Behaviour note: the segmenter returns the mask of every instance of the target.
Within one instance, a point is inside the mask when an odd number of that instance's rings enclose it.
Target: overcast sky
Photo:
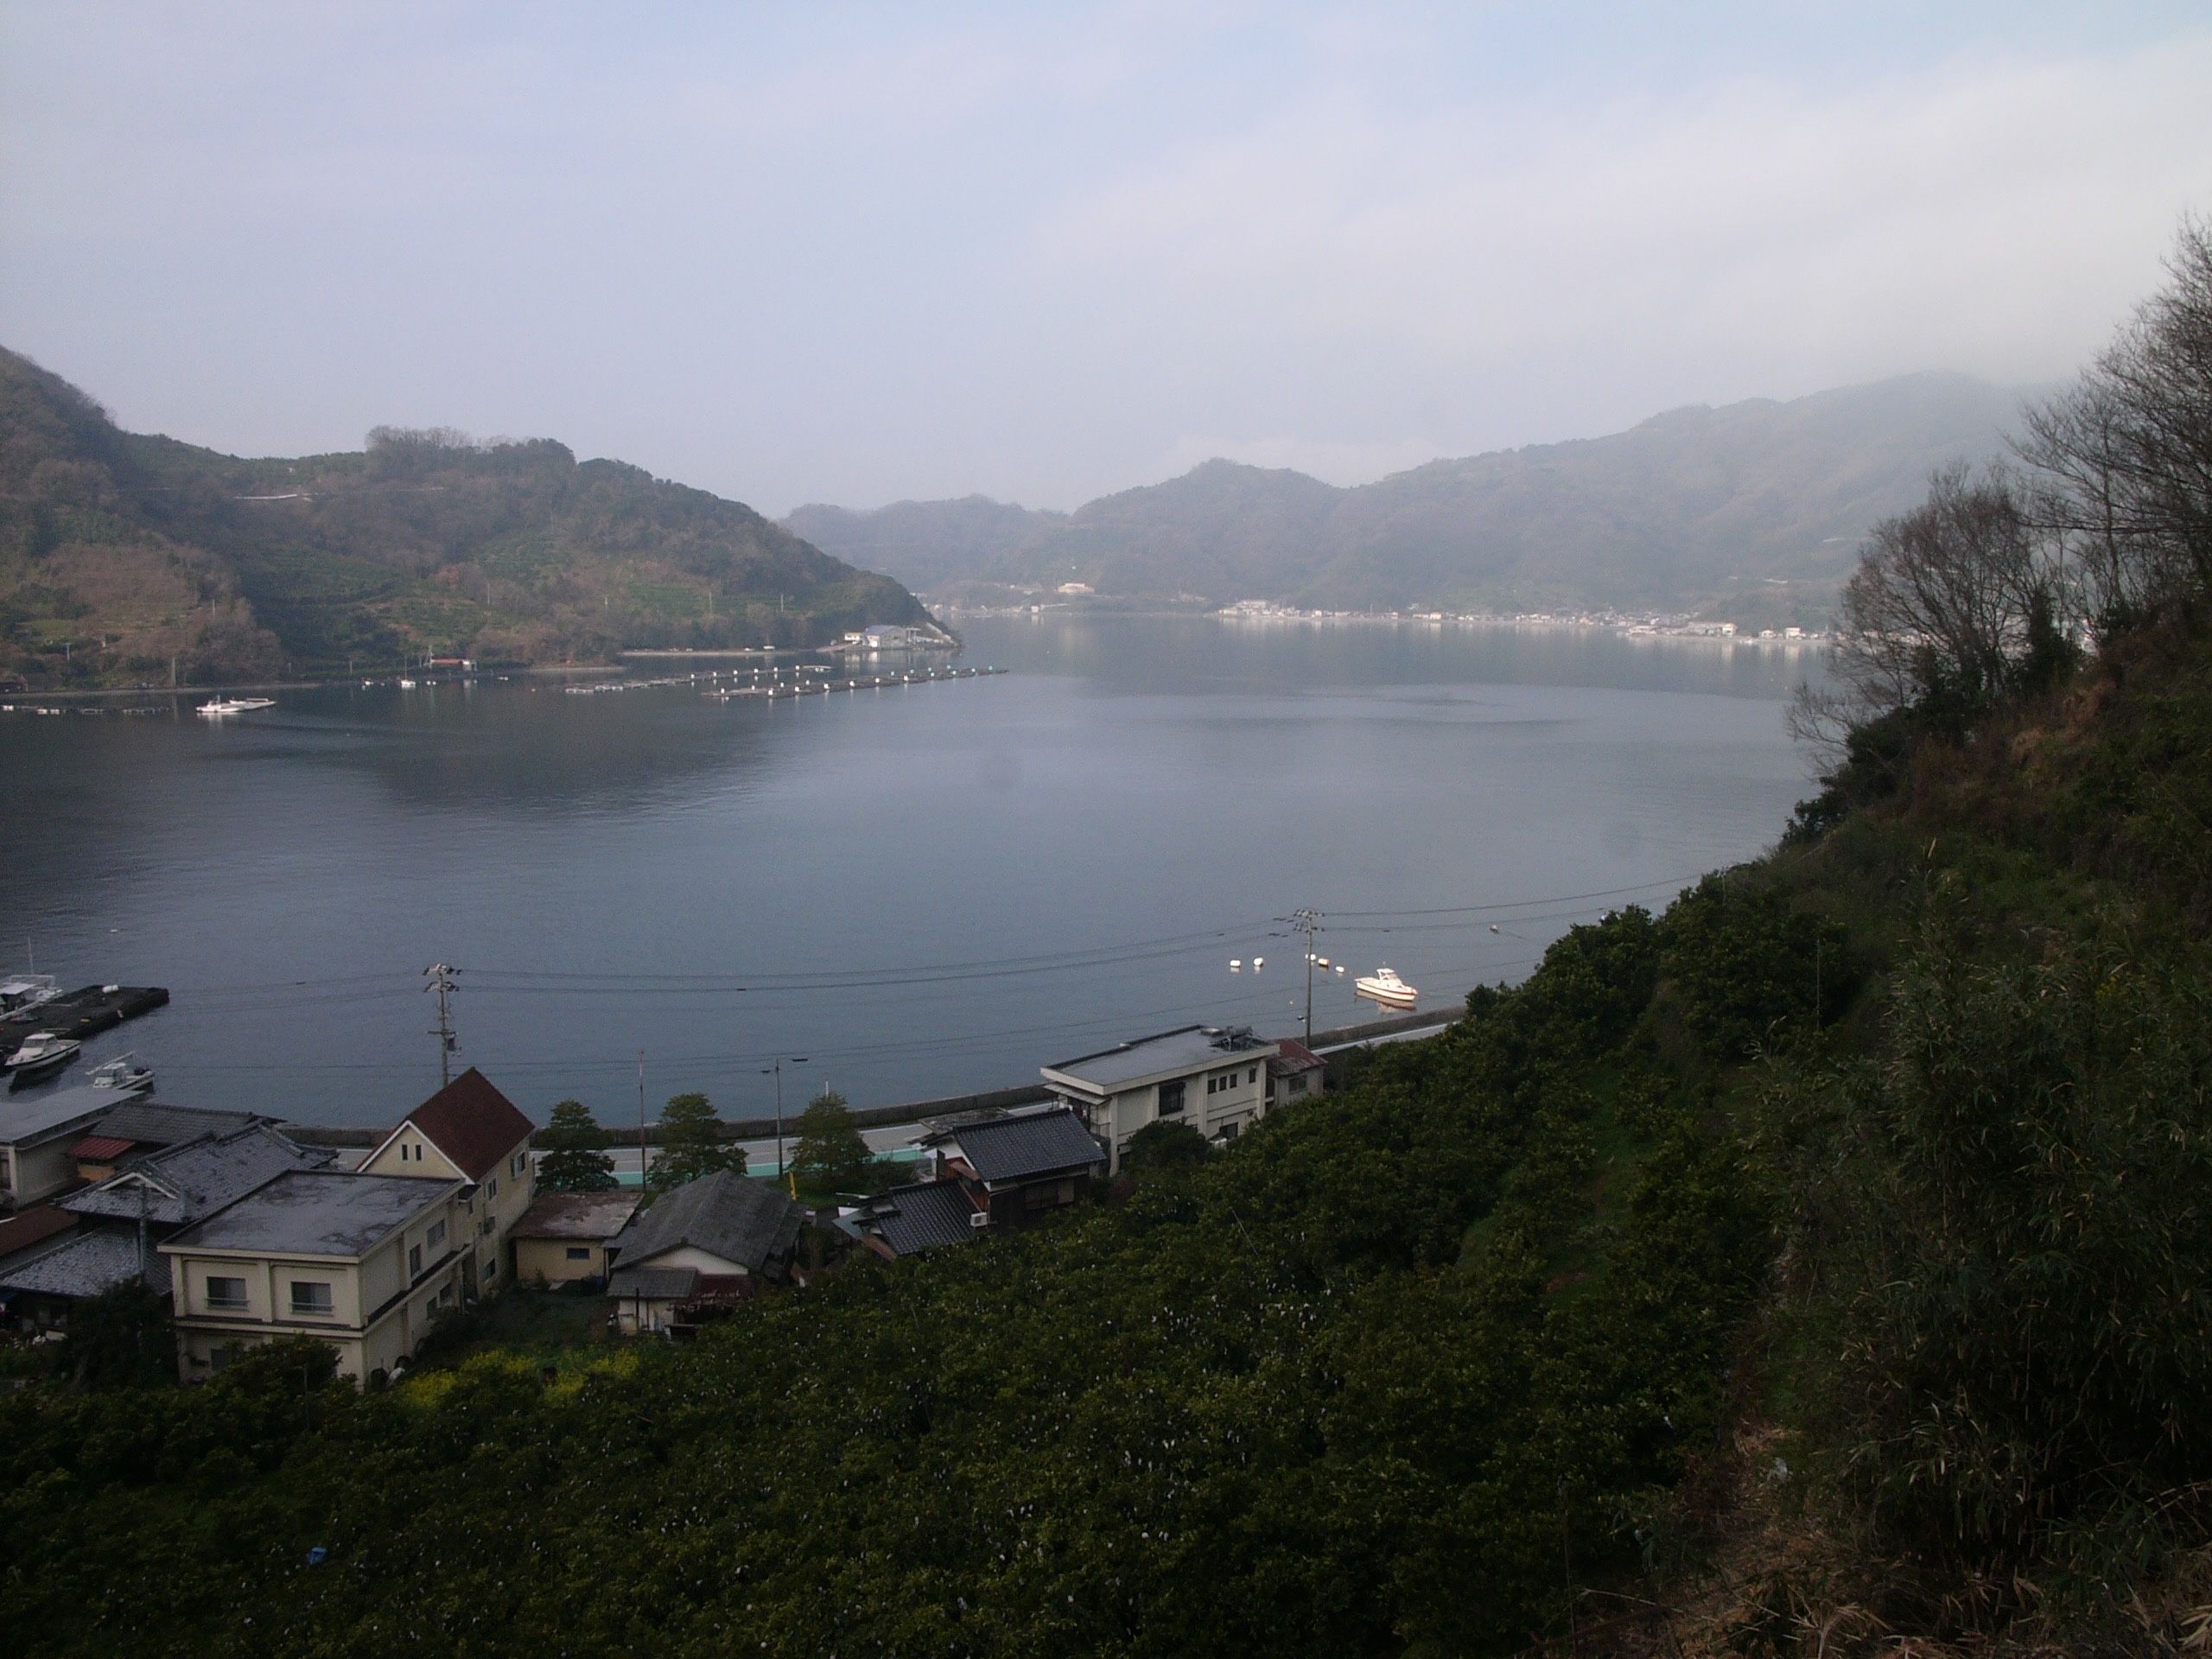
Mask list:
[[[1357,482],[1435,456],[1611,431],[1681,404],[1788,395],[1930,367],[2018,383],[2065,376],[2151,288],[2180,214],[2212,210],[2212,16],[2202,5],[1910,4],[1272,6],[159,5],[0,0],[0,337],[95,394],[126,426],[254,454],[353,448],[379,422],[553,437],[781,512],[804,500],[858,505],[977,492],[1052,507],[1171,474],[1216,453]]]

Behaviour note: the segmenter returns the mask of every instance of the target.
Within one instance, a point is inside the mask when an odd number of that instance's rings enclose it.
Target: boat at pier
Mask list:
[[[11,1086],[20,1085],[66,1066],[81,1051],[80,1042],[48,1031],[32,1033],[7,1059],[7,1065],[13,1074]]]
[[[61,994],[58,980],[53,976],[23,974],[0,979],[0,1015],[23,1013],[57,999]]]
[[[133,1053],[125,1052],[92,1069],[87,1074],[91,1086],[127,1095],[143,1093],[152,1089],[155,1079],[152,1069],[137,1061]]]

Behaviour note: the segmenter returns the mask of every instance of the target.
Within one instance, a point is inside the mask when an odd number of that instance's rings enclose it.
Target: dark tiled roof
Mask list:
[[[949,1179],[893,1187],[873,1199],[859,1220],[877,1234],[896,1255],[908,1255],[932,1248],[968,1242],[976,1233],[970,1217],[978,1212],[957,1180]]]
[[[804,1208],[772,1185],[722,1171],[697,1179],[664,1194],[635,1217],[609,1244],[622,1263],[641,1264],[663,1253],[686,1246],[700,1249],[759,1274],[772,1259],[789,1255],[807,1217]]]
[[[480,1181],[531,1134],[533,1125],[478,1069],[471,1067],[408,1115],[408,1119],[473,1181]]]
[[[302,1147],[263,1122],[231,1135],[194,1141],[145,1157],[108,1181],[58,1201],[71,1211],[130,1222],[141,1219],[173,1227],[198,1222],[289,1171],[325,1169],[337,1156],[332,1149]]]
[[[1104,1162],[1105,1154],[1072,1110],[1065,1108],[964,1125],[945,1134],[979,1178],[985,1181],[1014,1180],[1064,1170],[1086,1167]]]
[[[72,1298],[93,1297],[114,1286],[141,1276],[143,1263],[135,1230],[84,1232],[54,1249],[0,1272],[0,1289]],[[153,1274],[157,1288],[166,1291],[168,1286],[159,1259],[155,1259]]]
[[[70,1230],[77,1224],[75,1216],[52,1205],[44,1205],[22,1211],[0,1224],[0,1262]]]
[[[549,1192],[537,1198],[512,1230],[511,1237],[604,1241],[618,1235],[637,1210],[641,1197],[637,1192],[612,1189],[588,1192]]]
[[[91,1132],[101,1137],[126,1141],[147,1147],[170,1146],[206,1135],[232,1134],[257,1122],[274,1122],[254,1114],[169,1106],[133,1100],[117,1106],[101,1116]]]
[[[701,1276],[698,1269],[689,1268],[635,1268],[618,1269],[609,1277],[607,1292],[610,1297],[636,1297],[649,1300],[682,1300],[690,1296]]]

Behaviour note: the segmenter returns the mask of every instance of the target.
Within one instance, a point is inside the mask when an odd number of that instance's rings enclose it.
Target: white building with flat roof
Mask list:
[[[1185,1123],[1212,1141],[1231,1141],[1268,1109],[1268,1063],[1278,1055],[1279,1044],[1255,1037],[1249,1028],[1191,1026],[1123,1043],[1113,1048],[1041,1067],[1043,1081],[1059,1100],[1074,1108],[1108,1149],[1110,1173],[1118,1171],[1121,1154],[1131,1136],[1150,1123],[1162,1120]]]

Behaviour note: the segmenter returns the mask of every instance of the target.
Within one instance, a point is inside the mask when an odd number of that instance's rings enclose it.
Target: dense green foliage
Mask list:
[[[811,1100],[796,1124],[797,1136],[791,1161],[798,1183],[810,1190],[830,1192],[853,1192],[867,1173],[872,1156],[842,1095],[828,1090]]]
[[[122,680],[168,683],[173,661],[181,683],[397,666],[433,652],[504,661],[606,660],[618,648],[815,645],[871,622],[922,623],[925,613],[899,584],[830,557],[741,505],[608,460],[582,461],[552,441],[474,442],[454,432],[378,429],[365,451],[294,459],[240,460],[167,438],[120,432],[90,398],[17,355],[0,350],[0,667],[54,683]]]
[[[725,1127],[703,1093],[686,1092],[670,1097],[660,1120],[658,1140],[645,1175],[645,1185],[650,1192],[662,1192],[720,1170],[745,1173],[747,1156],[741,1143],[726,1138]]]
[[[537,1183],[542,1190],[569,1192],[611,1190],[618,1185],[612,1160],[604,1149],[610,1144],[607,1133],[582,1103],[571,1099],[561,1101],[552,1108],[547,1125],[535,1135],[535,1143],[543,1154],[536,1170]]]

